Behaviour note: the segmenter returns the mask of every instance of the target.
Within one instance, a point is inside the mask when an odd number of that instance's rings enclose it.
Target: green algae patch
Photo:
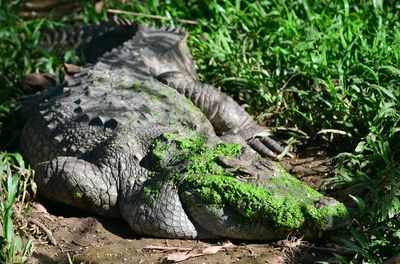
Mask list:
[[[231,144],[221,143],[212,148],[204,135],[193,135],[193,132],[186,131],[187,135],[184,136],[176,133],[164,133],[154,141],[152,153],[156,160],[158,167],[162,166],[164,168],[173,165],[175,160],[182,164],[186,163],[191,165],[186,168],[185,172],[194,175],[201,175],[207,172],[211,172],[216,175],[219,173],[224,173],[224,169],[214,161],[217,156],[231,157],[235,156],[241,152],[242,147],[236,144]]]
[[[240,217],[236,221],[260,222],[271,228],[278,228],[288,230],[295,230],[306,228],[311,223],[314,228],[321,230],[328,230],[334,228],[336,223],[345,220],[349,215],[344,205],[331,198],[325,197],[321,194],[289,174],[278,164],[274,163],[275,170],[258,172],[268,175],[258,182],[254,175],[243,175],[243,168],[226,168],[218,162],[218,157],[226,157],[240,160],[242,147],[236,144],[228,144],[224,143],[214,144],[210,143],[206,137],[188,132],[183,135],[179,133],[165,133],[155,141],[153,151],[160,169],[167,170],[179,189],[183,203],[187,206],[207,207],[211,214],[223,214],[224,210],[231,211]],[[258,159],[254,154],[254,160]],[[196,205],[191,205],[194,201]]]

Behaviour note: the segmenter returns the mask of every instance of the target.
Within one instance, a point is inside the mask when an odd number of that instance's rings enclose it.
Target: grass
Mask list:
[[[29,168],[26,168],[21,155],[15,154],[1,153],[0,158],[1,188],[0,189],[0,213],[1,217],[0,222],[0,261],[3,263],[24,263],[29,255],[32,247],[33,238],[27,239],[29,240],[24,239],[24,230],[19,229],[17,233],[15,229],[19,225],[15,225],[16,219],[15,213],[19,211],[19,216],[21,213],[21,209],[23,209],[27,185],[33,183],[32,172]]]
[[[24,93],[18,87],[17,82],[18,78],[29,73],[39,71],[59,74],[59,66],[63,60],[56,55],[56,51],[49,52],[39,45],[42,34],[42,30],[54,30],[55,27],[59,27],[62,23],[50,21],[44,19],[29,21],[24,21],[17,16],[14,9],[18,2],[16,1],[10,1],[4,2],[0,1],[0,90],[0,132],[2,136],[0,140],[0,150],[9,149],[18,144],[19,136],[19,130],[21,126],[18,121],[17,111],[20,106],[16,99],[19,96]]]
[[[354,251],[353,259],[348,259],[338,256],[343,262],[349,261],[358,262],[362,260],[379,263],[390,257],[400,253],[400,204],[398,187],[400,179],[399,161],[400,79],[400,5],[394,1],[365,0],[351,1],[317,1],[295,0],[243,1],[189,0],[161,1],[151,0],[121,4],[113,0],[108,2],[108,7],[174,18],[196,20],[199,24],[191,26],[165,20],[160,23],[186,27],[190,34],[188,42],[195,59],[200,78],[204,82],[215,84],[247,107],[248,111],[257,116],[259,121],[272,126],[292,126],[304,131],[310,139],[322,138],[329,143],[329,149],[338,154],[335,175],[329,182],[342,190],[352,198],[358,210],[346,236],[337,239]],[[0,82],[5,88],[0,97],[0,114],[6,116],[13,113],[18,104],[11,99],[15,92],[15,78],[31,71],[55,71],[61,59],[37,46],[42,28],[51,28],[57,25],[46,20],[23,22],[3,5],[0,16],[0,68],[3,72]],[[93,4],[86,4],[82,15],[85,21],[98,21],[105,18],[105,13],[96,14]]]

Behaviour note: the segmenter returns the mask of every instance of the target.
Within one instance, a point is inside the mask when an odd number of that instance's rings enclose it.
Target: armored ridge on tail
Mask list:
[[[35,169],[39,193],[44,197],[100,214],[123,217],[135,233],[156,237],[189,238],[231,238],[261,240],[271,240],[286,238],[289,234],[316,237],[322,232],[337,228],[347,218],[347,211],[344,205],[315,191],[289,175],[276,163],[259,155],[273,156],[282,151],[282,147],[270,138],[261,136],[259,132],[263,130],[236,102],[210,85],[203,85],[196,80],[196,75],[186,43],[186,33],[170,28],[158,28],[138,26],[134,37],[103,55],[91,66],[85,68],[71,80],[32,97],[24,107],[27,120],[22,136],[23,154]]]
[[[62,55],[68,50],[74,50],[77,55],[89,63],[95,63],[99,57],[108,51],[123,44],[126,41],[133,37],[137,30],[137,24],[125,19],[115,17],[111,17],[111,21],[103,21],[98,24],[83,25],[82,23],[75,24],[53,30],[50,32],[43,32],[46,37],[42,39],[40,44],[48,51],[55,51]]]

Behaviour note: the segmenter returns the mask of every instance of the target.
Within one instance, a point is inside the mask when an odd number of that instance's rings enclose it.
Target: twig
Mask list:
[[[285,131],[294,132],[299,134],[303,136],[308,139],[309,138],[311,138],[307,135],[309,134],[307,134],[298,128],[296,127],[284,127],[282,126],[274,128],[274,131]]]
[[[179,22],[188,24],[197,25],[198,23],[198,22],[193,20],[179,19],[175,19],[167,17],[156,15],[139,13],[135,12],[121,10],[113,9],[107,9],[108,14],[109,13],[116,14],[123,14],[135,16],[139,17],[143,17],[156,19],[161,20],[168,20],[170,21],[175,20]]]
[[[78,246],[85,247],[89,247],[89,245],[81,243],[75,240],[73,240],[70,242]]]
[[[293,74],[285,83],[282,87],[281,89],[284,90],[289,83],[291,82],[291,80],[300,75],[304,75],[304,74],[300,72],[296,72],[298,73]]]
[[[22,194],[21,205],[18,209],[18,213],[21,214],[22,214],[22,211],[24,204],[26,196],[27,179],[24,179],[23,182]],[[25,174],[21,173],[21,177],[22,176]]]
[[[225,250],[229,252],[228,248],[233,247],[235,247],[232,243],[228,242],[220,246],[213,246],[207,247],[202,249],[194,247],[193,250],[185,252],[177,252],[170,254],[164,258],[164,261],[176,263],[186,260],[190,258],[198,257],[203,256],[215,254],[222,250]],[[200,252],[194,252],[197,251],[200,250]]]
[[[77,250],[75,249],[63,249],[59,252],[61,253],[65,253],[72,252],[77,253]]]
[[[147,246],[142,249],[151,250],[156,250],[171,251],[175,250],[182,251],[189,251],[193,250],[193,248],[177,247],[169,247],[157,246],[153,246],[149,245],[151,246]]]
[[[49,239],[49,240],[51,244],[56,246],[58,244],[53,236],[51,231],[43,224],[38,220],[31,217],[28,217],[27,221],[36,225],[44,231]]]

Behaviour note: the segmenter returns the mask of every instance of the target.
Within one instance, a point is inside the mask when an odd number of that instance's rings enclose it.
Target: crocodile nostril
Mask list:
[[[336,200],[330,197],[323,197],[323,198],[315,202],[314,201],[314,206],[319,209],[319,208],[326,207],[337,207],[335,206],[339,203]]]
[[[325,231],[330,230],[336,230],[347,225],[348,223],[348,212],[346,208],[343,204],[336,200],[330,197],[322,197],[313,203],[317,213],[319,216],[315,220],[315,227],[319,230]]]

